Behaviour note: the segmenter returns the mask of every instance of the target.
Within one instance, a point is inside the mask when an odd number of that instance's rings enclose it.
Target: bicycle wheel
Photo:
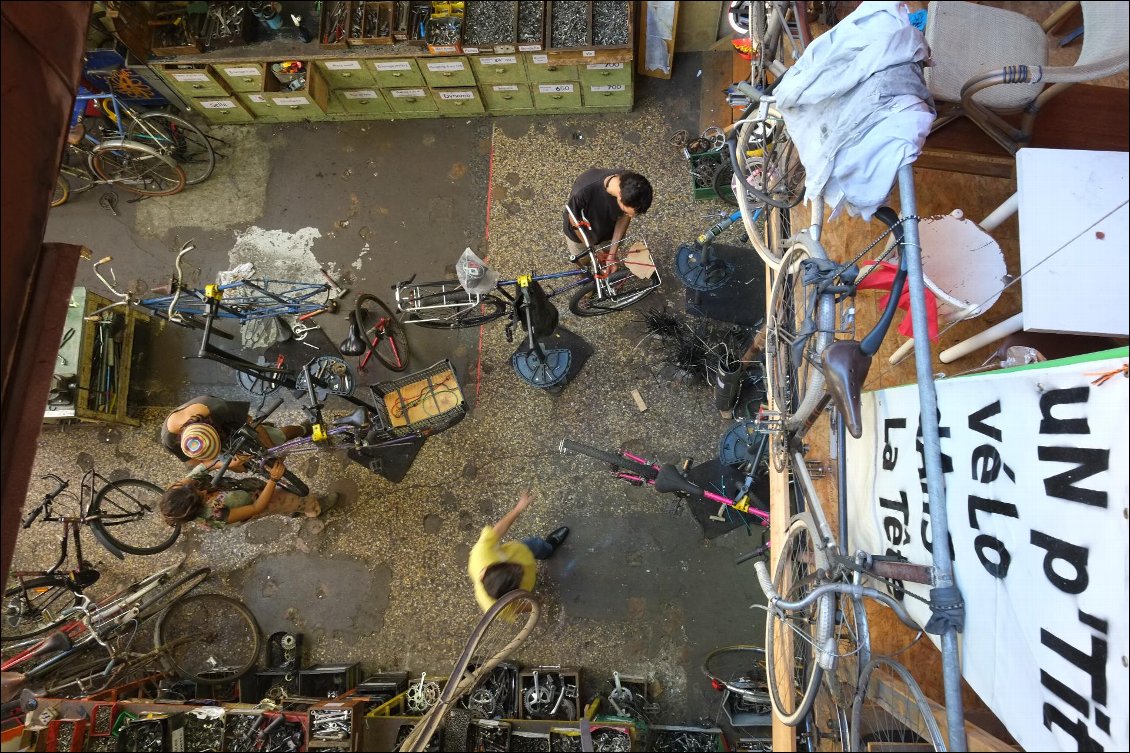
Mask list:
[[[177,539],[181,530],[180,525],[169,526],[160,515],[159,504],[164,492],[162,488],[147,481],[132,479],[124,479],[107,484],[94,497],[89,512],[92,517],[90,525],[100,532],[122,551],[138,555],[156,554],[169,548]]]
[[[138,606],[137,620],[142,621],[148,619],[158,614],[175,601],[188,594],[206,580],[211,574],[210,568],[206,567],[196,570],[174,581],[170,585],[146,598]]]
[[[802,426],[818,405],[824,393],[824,376],[818,365],[821,353],[834,339],[835,300],[833,295],[815,295],[815,289],[804,284],[802,262],[808,259],[825,259],[823,249],[806,234],[802,233],[783,261],[774,281],[767,318],[766,373],[775,410],[780,411],[784,419],[786,432],[791,432]],[[788,461],[775,451],[773,458],[774,466],[781,472]]]
[[[660,286],[655,272],[648,279],[641,279],[628,270],[621,270],[612,274],[607,281],[610,291],[610,296],[598,299],[596,280],[581,287],[570,301],[569,308],[576,316],[599,316],[626,308],[638,302],[656,290]]]
[[[388,306],[378,297],[364,293],[357,298],[355,310],[358,322],[363,331],[362,336],[366,343],[371,346],[374,354],[386,367],[395,372],[404,371],[408,366],[410,354],[407,331]]]
[[[756,200],[781,209],[790,209],[800,203],[804,196],[806,174],[798,152],[792,140],[788,135],[782,122],[763,149],[763,154],[760,158],[759,168],[747,173],[746,188]]]
[[[174,194],[182,190],[185,184],[184,170],[170,158],[150,147],[127,141],[115,140],[101,143],[91,155],[90,164],[92,171],[104,181],[120,186],[124,189],[143,196],[164,196]]]
[[[623,470],[642,477],[648,480],[654,480],[658,475],[658,470],[648,465],[631,460],[616,453],[603,451],[568,439],[562,439],[559,448],[562,452],[571,452],[584,455],[607,463],[615,470]]]
[[[265,366],[263,370],[252,373],[250,369],[248,371],[236,370],[236,382],[252,397],[261,398],[272,394],[284,385],[285,379],[281,369],[277,374],[260,358],[260,365]]]
[[[422,313],[410,313],[406,321],[412,324],[431,329],[449,329],[468,328],[481,325],[505,315],[507,307],[505,302],[492,296],[486,296],[481,298],[478,304],[449,315]]]
[[[64,204],[68,199],[70,195],[70,186],[60,172],[56,179],[50,205],[53,208]]]
[[[799,738],[806,749],[811,752],[828,751],[859,750],[850,748],[849,711],[839,705],[826,682],[820,682],[811,708],[800,726]]]
[[[735,194],[735,182],[734,180],[735,174],[732,166],[727,159],[714,174],[712,181],[712,186],[715,193],[721,200],[733,206],[740,206]]]
[[[811,706],[823,674],[814,646],[819,644],[820,638],[818,634],[822,616],[821,611],[829,608],[830,596],[825,596],[806,609],[789,611],[770,609],[766,623],[765,649],[768,662],[767,680],[774,711],[783,723],[792,726],[800,725]],[[808,594],[819,581],[818,572],[826,568],[823,555],[815,546],[815,541],[806,518],[798,517],[791,524],[780,553],[773,581],[776,591],[785,601],[796,601]],[[791,686],[787,690],[780,685],[786,678]]]
[[[171,667],[179,676],[197,683],[216,683],[233,681],[245,675],[257,661],[261,645],[260,631],[253,614],[241,603],[226,596],[215,594],[198,594],[179,599],[171,604],[159,617],[154,628],[154,644],[157,648],[169,646],[166,658]]]
[[[160,112],[148,112],[135,119],[131,117],[126,135],[127,139],[153,147],[179,164],[185,172],[185,185],[195,185],[209,178],[215,167],[216,155],[208,137],[195,126],[180,117]]]
[[[944,751],[946,747],[937,722],[925,697],[916,681],[903,665],[884,657],[876,657],[864,667],[853,705],[850,723],[852,750],[893,750],[892,744],[914,744],[930,746],[931,750]],[[892,713],[892,701],[898,697],[898,714]]]
[[[498,664],[510,656],[529,636],[539,619],[541,605],[536,597],[524,590],[514,590],[501,597],[480,620],[470,637],[435,705],[424,715],[401,745],[401,751],[425,751],[433,735],[459,697],[470,691],[493,671]],[[477,666],[473,672],[468,672],[468,667],[473,664]]]
[[[19,585],[8,588],[4,593],[4,608],[3,621],[0,625],[0,641],[15,641],[30,638],[50,631],[63,622],[60,612],[77,604],[79,594],[69,586],[64,577],[40,576],[28,579]]]
[[[703,660],[701,669],[715,690],[733,695],[723,697],[722,708],[733,727],[763,726],[771,717],[772,709],[767,687],[765,650],[760,647],[748,645],[736,645],[718,648],[710,652]]]
[[[308,485],[290,469],[286,469],[282,477],[276,481],[276,488],[289,493],[302,497],[309,495],[310,491]],[[270,479],[270,473],[268,468],[264,468],[261,463],[248,464],[248,470],[264,479]]]

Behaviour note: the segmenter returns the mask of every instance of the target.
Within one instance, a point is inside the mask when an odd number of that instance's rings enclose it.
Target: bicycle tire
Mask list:
[[[818,295],[809,320],[807,296],[811,290],[804,284],[800,264],[806,257],[818,260],[826,258],[822,247],[805,233],[801,233],[783,261],[774,281],[767,317],[766,374],[775,410],[780,411],[784,420],[786,433],[798,430],[812,414],[824,396],[824,375],[818,365],[821,353],[834,339],[835,315],[834,295],[824,294]],[[773,464],[780,472],[787,464],[787,459],[774,452]]]
[[[923,743],[938,751],[946,750],[945,743],[931,708],[919,686],[905,666],[885,657],[876,657],[865,666],[860,676],[859,689],[853,702],[850,727],[852,750],[866,750],[870,744],[887,742],[910,743]],[[900,695],[911,700],[911,704],[900,704],[900,715],[896,716],[888,711],[879,694],[878,685],[880,678],[888,683],[900,682],[905,686]],[[907,721],[903,714],[914,714],[913,721]]]
[[[806,749],[812,753],[820,751],[834,751],[857,750],[850,747],[849,711],[840,706],[827,684],[825,675],[825,682],[820,683],[811,708],[801,724],[799,737],[804,741]]]
[[[196,570],[176,580],[164,589],[158,592],[138,605],[137,621],[143,621],[155,616],[161,612],[174,601],[186,595],[205,581],[211,575],[211,570],[208,566]]]
[[[363,294],[357,297],[355,308],[358,323],[362,331],[362,339],[370,346],[376,338],[378,344],[371,346],[372,352],[385,367],[394,372],[402,372],[408,367],[410,356],[410,349],[407,330],[383,300],[371,294]],[[368,302],[376,305],[377,313],[372,313],[365,306]]]
[[[406,322],[419,326],[432,329],[455,329],[475,327],[497,319],[505,314],[507,310],[507,306],[505,302],[493,296],[483,296],[476,305],[458,312],[446,318],[426,320],[420,318],[421,314],[411,313],[407,317]]]
[[[651,466],[628,459],[618,454],[601,450],[567,439],[562,439],[560,447],[563,451],[569,451],[602,461],[616,468],[630,472],[652,481],[657,478],[659,471]]]
[[[185,184],[184,170],[172,160],[151,147],[127,141],[114,140],[101,142],[90,155],[91,170],[104,181],[119,186],[125,190],[144,196],[165,196],[174,194],[182,190]]]
[[[747,180],[747,189],[757,201],[782,209],[790,209],[798,205],[804,198],[806,173],[798,152],[791,138],[787,136],[782,122],[777,133],[765,146],[762,167],[755,180]]]
[[[281,490],[304,498],[310,494],[310,490],[308,486],[299,476],[289,469],[285,469],[282,478],[276,480],[276,488]],[[270,473],[269,468],[265,468],[261,463],[255,463],[252,469],[250,469],[252,473],[266,480],[270,480]]]
[[[784,612],[770,608],[766,621],[765,649],[767,658],[767,678],[770,697],[777,717],[786,725],[795,726],[801,723],[811,707],[823,674],[823,669],[818,662],[814,646],[820,645],[820,636],[813,634],[819,629],[821,610],[828,609],[831,596],[823,596],[807,609]],[[823,553],[813,545],[815,540],[806,517],[796,517],[790,525],[780,552],[773,579],[773,586],[785,601],[801,600],[819,581],[820,572],[827,568]],[[792,693],[782,693],[778,673],[792,678]]]
[[[169,526],[160,515],[159,502],[165,491],[160,487],[147,481],[135,479],[123,479],[106,484],[93,499],[89,512],[94,517],[89,523],[125,553],[140,555],[149,555],[164,551],[173,545],[180,535],[181,525]]]
[[[162,112],[148,112],[136,117],[127,116],[130,122],[125,138],[155,148],[175,161],[184,170],[186,178],[185,185],[196,185],[210,177],[214,170],[216,161],[215,152],[208,137],[195,126],[182,118]],[[150,133],[147,126],[158,130],[157,134]]]
[[[589,317],[603,315],[632,306],[655,291],[659,286],[655,272],[644,281],[628,270],[621,270],[612,274],[608,279],[608,284],[612,291],[611,298],[597,299],[597,286],[595,280],[581,287],[570,300],[569,307],[576,316]]]
[[[50,207],[54,208],[66,203],[70,195],[70,187],[61,172],[56,178],[53,194],[50,203]]]
[[[400,747],[400,751],[425,751],[432,737],[460,696],[471,690],[500,663],[511,655],[529,636],[539,619],[541,606],[537,598],[527,591],[518,589],[503,595],[480,619],[458,659],[436,704],[424,714]],[[526,614],[526,621],[515,628],[516,616]],[[467,669],[472,662],[478,665],[474,672],[467,673]],[[501,620],[497,619],[504,611],[508,616]],[[525,604],[524,610],[518,607],[518,601]]]
[[[4,590],[4,610],[3,621],[0,625],[0,641],[7,642],[27,639],[49,632],[64,622],[64,618],[51,615],[56,611],[61,611],[77,604],[79,592],[69,586],[64,578],[45,575],[28,579],[19,585]],[[32,625],[24,617],[33,618],[43,614],[46,619],[36,619]],[[34,600],[25,598],[34,591]],[[13,602],[13,598],[22,597],[21,602]]]
[[[771,706],[768,693],[765,651],[763,647],[748,645],[732,645],[714,649],[703,658],[700,668],[715,690],[726,690],[728,685],[747,686],[746,692],[759,700],[763,698],[766,707]]]
[[[719,168],[715,173],[712,179],[712,187],[717,197],[726,203],[735,206],[740,206],[735,193],[734,178],[736,176],[733,168],[727,159]]]
[[[230,682],[238,679],[251,670],[258,660],[262,640],[260,630],[254,616],[246,606],[232,598],[217,594],[196,594],[176,600],[161,613],[154,627],[154,648],[174,644],[164,657],[174,671],[184,678],[200,684]],[[177,641],[185,636],[193,639],[185,642]]]

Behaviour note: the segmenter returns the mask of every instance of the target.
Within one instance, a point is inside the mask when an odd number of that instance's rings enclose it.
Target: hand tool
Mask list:
[[[323,267],[319,268],[324,277],[331,286],[331,297],[335,299],[341,298],[349,292],[349,288],[344,288],[332,277],[329,274]]]

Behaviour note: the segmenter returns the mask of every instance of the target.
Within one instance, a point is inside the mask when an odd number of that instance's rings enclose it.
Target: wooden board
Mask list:
[[[648,19],[651,7],[657,0],[651,2],[645,1],[640,4],[640,11],[638,27],[638,41],[637,72],[642,75],[670,80],[673,67],[673,59],[675,51],[675,40],[677,33],[679,6],[678,0],[658,0],[661,4],[674,6],[671,33],[671,40],[666,40],[667,52],[667,71],[665,72],[660,69],[648,69],[646,61]]]
[[[384,402],[392,427],[401,427],[415,424],[443,414],[457,407],[462,400],[462,392],[454,373],[449,370],[442,375],[420,379],[394,391],[384,397]]]

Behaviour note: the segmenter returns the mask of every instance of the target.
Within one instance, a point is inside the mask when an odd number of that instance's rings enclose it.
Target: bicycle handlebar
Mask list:
[[[592,246],[588,246],[586,250],[578,254],[570,256],[570,263],[576,263],[580,259],[584,257],[592,254],[596,249]]]
[[[93,264],[93,270],[98,278],[110,291],[124,302],[129,301],[129,294],[118,291],[106,278],[100,271],[100,266],[112,262],[112,256],[105,256]]]
[[[174,263],[176,274],[174,284],[173,296],[170,302],[167,314],[170,321],[180,321],[180,316],[175,314],[175,308],[179,300],[182,287],[182,276],[181,263],[182,257],[195,248],[194,242],[190,240],[185,243],[177,255]]]
[[[44,495],[44,499],[42,503],[35,508],[24,520],[20,526],[24,529],[28,529],[40,515],[47,511],[52,501],[69,486],[69,482],[54,474],[45,474],[41,479],[52,479],[57,483],[57,487],[53,490]]]

